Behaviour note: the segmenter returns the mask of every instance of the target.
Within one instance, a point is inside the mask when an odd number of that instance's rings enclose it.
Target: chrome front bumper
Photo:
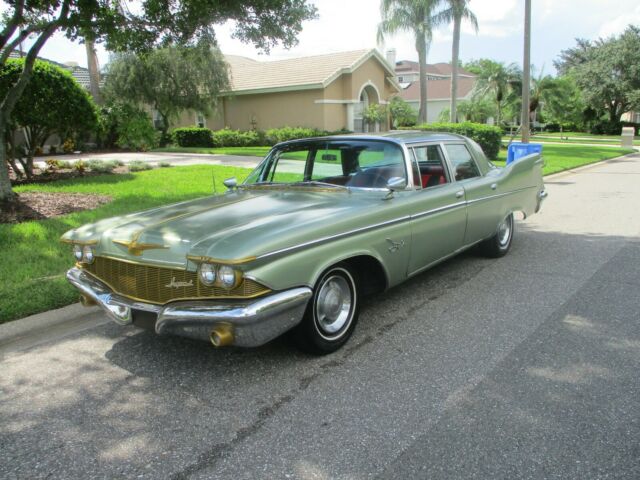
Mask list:
[[[69,282],[78,289],[80,293],[104,309],[111,319],[122,325],[133,323],[132,311],[138,310],[155,313],[157,317],[155,328],[156,333],[178,335],[196,339],[209,340],[213,329],[223,328],[231,333],[231,340],[229,344],[245,347],[252,347],[264,344],[298,324],[301,320],[312,292],[307,286],[275,293],[258,299],[221,301],[215,300],[189,301],[175,302],[165,305],[157,305],[136,301],[112,292],[109,287],[76,266],[68,271],[66,276]]]

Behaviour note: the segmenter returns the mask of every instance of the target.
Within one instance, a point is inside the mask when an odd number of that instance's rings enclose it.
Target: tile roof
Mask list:
[[[83,87],[88,90],[90,90],[90,86],[89,69],[73,64],[65,64],[41,57],[37,59],[50,63],[70,72],[77,82]],[[19,53],[20,52],[14,51],[10,53],[10,58],[18,59],[24,56]],[[101,87],[104,86],[104,77],[102,74],[100,83]]]
[[[272,61],[258,61],[246,57],[227,55],[225,57],[230,67],[231,92],[236,94],[247,93],[258,93],[264,91],[292,90],[308,88],[321,88],[327,85],[342,73],[348,73],[372,56],[376,57],[388,71],[390,78],[393,74],[391,67],[377,50],[368,49],[334,53]]]
[[[427,64],[427,73],[434,75],[451,76],[451,63],[440,62],[435,64]],[[404,60],[396,62],[395,72],[399,74],[413,72],[419,72],[419,62]],[[474,76],[474,74],[460,67],[458,70],[459,75],[470,76]]]
[[[450,98],[450,78],[435,80],[428,80],[427,89],[427,100],[441,100]],[[473,89],[475,82],[475,78],[463,77],[458,78],[458,99],[463,99],[467,97]],[[411,83],[407,88],[403,89],[400,93],[400,97],[407,101],[419,101],[420,97],[419,88],[419,81]]]

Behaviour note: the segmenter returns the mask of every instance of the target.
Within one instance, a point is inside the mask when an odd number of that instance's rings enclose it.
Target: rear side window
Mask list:
[[[443,184],[448,183],[448,179],[443,156],[439,145],[416,146],[413,149],[420,177],[420,181],[422,188],[428,188]]]
[[[466,146],[461,144],[452,144],[450,145],[444,145],[453,167],[455,180],[458,181],[481,176],[473,159]]]

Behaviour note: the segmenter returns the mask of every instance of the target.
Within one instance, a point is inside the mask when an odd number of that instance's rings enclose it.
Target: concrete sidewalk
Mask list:
[[[262,159],[262,157],[213,154],[179,153],[158,152],[115,152],[111,153],[87,153],[63,155],[55,155],[39,157],[36,161],[36,165],[43,165],[46,160],[51,159],[56,159],[62,161],[74,162],[81,160],[85,162],[93,160],[105,161],[110,160],[122,161],[126,164],[135,161],[141,161],[155,165],[161,162],[167,162],[173,165],[193,165],[200,164],[223,165],[245,168],[254,168]]]

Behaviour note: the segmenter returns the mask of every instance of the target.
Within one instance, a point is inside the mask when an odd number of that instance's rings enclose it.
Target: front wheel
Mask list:
[[[492,258],[498,258],[507,254],[511,245],[514,233],[514,221],[513,214],[509,213],[499,225],[496,234],[490,238],[480,243],[479,248],[481,253],[486,256]]]
[[[339,264],[329,269],[322,274],[315,287],[313,296],[308,306],[302,321],[293,333],[298,346],[305,351],[316,354],[327,354],[335,351],[347,342],[353,331],[357,321],[359,309],[359,303],[356,274],[349,267],[343,264]]]

